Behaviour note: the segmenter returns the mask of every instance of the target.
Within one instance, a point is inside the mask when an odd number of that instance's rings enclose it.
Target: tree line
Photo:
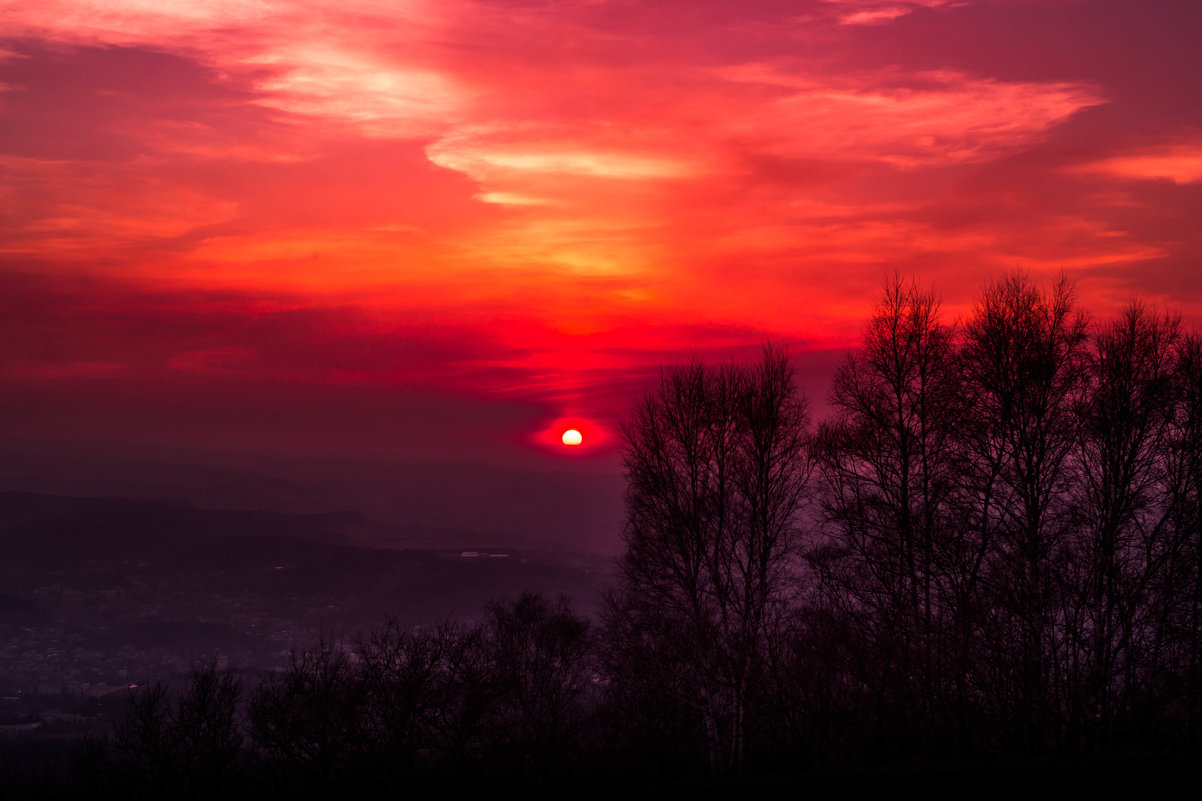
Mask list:
[[[839,366],[828,400],[830,415],[816,424],[784,350],[768,345],[754,364],[684,362],[667,368],[624,425],[626,493],[625,551],[599,620],[585,620],[566,603],[532,595],[490,606],[480,621],[413,629],[394,621],[350,644],[322,641],[294,655],[291,666],[244,695],[233,674],[205,667],[175,704],[160,687],[132,695],[127,716],[93,761],[93,774],[151,794],[251,786],[296,792],[335,785],[410,786],[415,782],[659,781],[699,775],[729,777],[842,763],[876,764],[917,759],[1095,756],[1150,749],[1198,754],[1202,723],[1202,338],[1175,317],[1135,300],[1114,321],[1091,322],[1065,278],[1046,288],[1017,272],[985,286],[966,321],[947,323],[935,293],[896,277],[886,282],[858,349]]]
[[[974,758],[997,753],[1048,758],[1202,742],[1202,518],[1202,338],[1175,317],[1135,300],[1113,321],[1096,323],[1081,309],[1066,276],[1046,289],[1017,272],[984,286],[967,321],[946,323],[935,293],[896,277],[887,281],[857,351],[847,357],[834,377],[828,418],[814,425],[783,350],[767,346],[757,365],[706,366],[698,361],[668,368],[626,426],[627,519],[620,581],[609,600],[605,634],[624,647],[611,649],[606,674],[639,704],[668,703],[693,726],[714,775],[738,774],[751,764],[856,754],[875,759]]]

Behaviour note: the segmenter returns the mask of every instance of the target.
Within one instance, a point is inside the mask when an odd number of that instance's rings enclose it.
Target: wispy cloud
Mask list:
[[[915,0],[899,3],[883,3],[878,0],[821,0],[826,4],[835,7],[838,21],[840,25],[878,25],[888,23],[910,14],[915,8],[936,8],[965,4],[963,3],[953,3],[949,0]]]
[[[1122,154],[1070,168],[1071,172],[1098,173],[1125,179],[1142,180],[1167,180],[1179,184],[1190,184],[1202,181],[1202,144],[1190,143],[1154,148],[1146,151]]]

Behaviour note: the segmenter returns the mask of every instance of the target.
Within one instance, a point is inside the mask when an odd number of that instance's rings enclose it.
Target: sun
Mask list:
[[[573,446],[579,446],[582,442],[582,435],[577,429],[567,429],[562,436],[562,441],[564,445]]]

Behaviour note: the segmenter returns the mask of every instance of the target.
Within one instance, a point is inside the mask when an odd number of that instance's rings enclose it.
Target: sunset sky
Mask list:
[[[967,314],[984,281],[1020,267],[1041,281],[1067,270],[1092,314],[1105,318],[1136,294],[1202,322],[1202,3],[1188,0],[937,0],[472,2],[468,0],[0,0],[0,436],[32,441],[369,454],[540,465],[617,464],[615,426],[661,364],[693,351],[717,359],[742,358],[768,340],[789,345],[819,404],[831,367],[857,340],[883,277],[896,270],[940,291],[949,323]],[[583,431],[585,444],[569,454],[558,438],[569,424]]]

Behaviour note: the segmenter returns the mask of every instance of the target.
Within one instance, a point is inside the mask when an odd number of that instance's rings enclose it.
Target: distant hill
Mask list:
[[[0,440],[0,491],[81,498],[129,498],[143,500],[182,500],[202,509],[308,515],[352,510],[360,516],[359,525],[341,527],[348,535],[376,545],[432,547],[482,536],[495,546],[557,550],[584,550],[612,556],[619,553],[624,484],[617,463],[601,469],[538,469],[487,464],[353,457],[236,456],[229,454],[117,454],[36,443],[23,443]]]
[[[570,594],[582,611],[589,611],[609,573],[610,560],[572,551],[523,551],[501,547],[484,535],[461,533],[463,539],[436,547],[400,547],[394,530],[388,538],[392,548],[362,542],[365,523],[356,513],[291,514],[205,509],[177,499],[89,498],[0,492],[0,578],[8,589],[0,609],[34,623],[51,619],[90,625],[203,621],[232,614],[267,615],[276,627],[322,622],[352,629],[377,623],[390,613],[416,622],[437,620],[451,613],[475,615],[487,601],[514,596],[524,590]]]

